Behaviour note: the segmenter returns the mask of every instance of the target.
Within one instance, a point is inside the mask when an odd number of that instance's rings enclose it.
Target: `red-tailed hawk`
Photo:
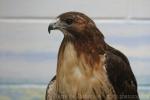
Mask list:
[[[57,71],[56,75],[52,80],[48,86],[46,94],[46,100],[140,100],[137,91],[137,83],[134,75],[131,69],[129,62],[127,58],[124,54],[110,46],[105,42],[103,34],[99,30],[91,19],[85,15],[79,12],[68,12],[62,14],[57,17],[58,18],[57,22],[50,24],[48,30],[50,34],[50,30],[59,30],[64,33],[64,37],[59,50],[57,66]]]

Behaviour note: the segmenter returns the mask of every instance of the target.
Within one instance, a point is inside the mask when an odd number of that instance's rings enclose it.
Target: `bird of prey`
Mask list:
[[[137,89],[137,83],[134,75],[131,68],[128,60],[126,56],[122,53],[116,49],[112,47],[105,42],[104,37],[101,31],[97,28],[95,22],[86,15],[82,13],[78,12],[67,12],[62,14],[57,17],[58,20],[54,23],[51,23],[48,28],[49,34],[51,30],[60,30],[64,35],[64,37],[59,50],[57,62],[57,68],[56,75],[50,82],[47,88],[46,95],[46,100],[139,100]]]

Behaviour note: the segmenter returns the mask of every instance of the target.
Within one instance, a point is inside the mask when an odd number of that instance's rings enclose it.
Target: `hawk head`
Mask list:
[[[89,17],[82,13],[78,12],[68,12],[64,13],[58,16],[57,19],[58,19],[55,23],[51,23],[48,28],[49,34],[51,30],[55,30],[55,29],[59,30],[63,32],[65,36],[72,36],[74,37],[84,35],[90,34],[88,35],[93,35],[93,33],[99,33],[99,30],[97,29],[95,24],[94,21],[89,18]]]

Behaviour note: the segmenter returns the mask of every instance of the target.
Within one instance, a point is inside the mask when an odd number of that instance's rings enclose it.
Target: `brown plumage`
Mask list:
[[[62,42],[59,50],[57,66],[57,72],[55,77],[53,78],[48,86],[46,94],[46,100],[103,100],[139,100],[137,89],[137,85],[136,80],[129,64],[128,60],[124,54],[108,45],[104,40],[104,36],[98,29],[95,24],[90,18],[83,14],[78,12],[69,12],[59,15],[58,18],[59,19],[56,23],[50,24],[48,31],[52,30],[57,29],[64,33],[64,38]]]

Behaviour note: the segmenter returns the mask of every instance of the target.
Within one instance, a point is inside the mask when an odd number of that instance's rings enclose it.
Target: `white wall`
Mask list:
[[[104,34],[107,42],[125,53],[130,59],[131,64],[133,70],[137,77],[144,76],[150,76],[149,72],[150,68],[150,45],[149,47],[150,41],[148,38],[150,38],[150,0],[0,0],[0,78],[5,80],[6,79],[11,79],[15,78],[16,80],[25,79],[36,79],[39,81],[43,79],[47,81],[55,74],[56,62],[56,57],[58,48],[62,38],[64,38],[60,32],[54,32],[49,37],[47,29],[48,25],[56,16],[64,12],[69,11],[79,11],[84,13],[91,17],[96,23],[99,28]]]

